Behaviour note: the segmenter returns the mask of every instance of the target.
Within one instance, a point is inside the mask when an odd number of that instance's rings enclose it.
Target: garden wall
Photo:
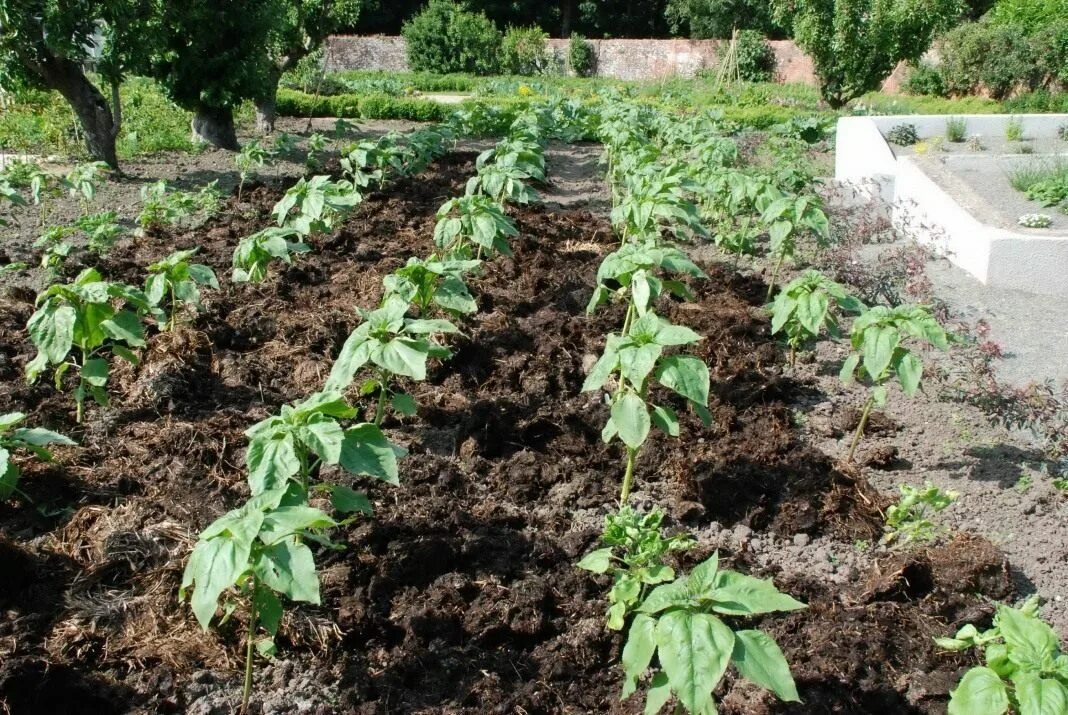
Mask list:
[[[637,39],[612,39],[608,40],[588,40],[594,49],[597,76],[631,80],[655,79],[673,76],[693,76],[699,69],[715,67],[718,52],[726,44],[726,40],[697,40],[675,39],[659,40]],[[328,41],[325,62],[327,71],[360,70],[406,71],[407,65],[404,38],[389,36],[334,36]],[[812,60],[791,41],[770,41],[776,57],[776,81],[816,84]],[[566,53],[568,40],[553,39],[548,42],[555,55],[562,61]],[[883,84],[886,91],[896,91],[899,71]]]

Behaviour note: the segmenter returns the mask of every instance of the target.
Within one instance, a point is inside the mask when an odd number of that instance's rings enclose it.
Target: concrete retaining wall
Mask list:
[[[719,54],[727,44],[726,40],[648,39],[612,39],[608,40],[588,40],[593,48],[596,65],[596,76],[629,80],[644,80],[677,76],[690,77],[702,68],[715,68]],[[366,70],[404,71],[408,69],[403,38],[390,36],[334,36],[328,40],[324,60],[327,71]],[[776,81],[817,85],[812,60],[791,41],[770,41],[776,57]],[[568,40],[551,38],[548,45],[561,62],[566,55]],[[902,72],[897,70],[884,85],[884,91],[896,91]]]

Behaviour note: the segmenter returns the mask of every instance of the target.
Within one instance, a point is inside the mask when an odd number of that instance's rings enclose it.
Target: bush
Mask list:
[[[1034,113],[1068,113],[1068,92],[1052,93],[1046,90],[1038,90],[1022,94],[1005,101],[1003,105],[1003,111],[1007,113],[1019,114]]]
[[[997,25],[1006,25],[1016,27],[1021,27],[1027,32],[1034,32],[1046,27],[1051,24],[1068,17],[1068,0],[998,0],[987,16],[991,22]]]
[[[547,45],[549,35],[536,26],[525,28],[509,27],[503,39],[500,52],[501,68],[505,74],[531,76],[551,73],[554,63],[553,56]]]
[[[737,35],[735,48],[737,60],[738,75],[741,80],[752,82],[768,82],[772,80],[774,73],[776,61],[774,52],[761,33],[753,30],[742,30]]]
[[[903,123],[894,126],[886,132],[885,138],[887,142],[901,146],[908,146],[916,144],[919,140],[916,125],[908,123]]]
[[[1035,50],[1023,27],[1018,25],[1000,25],[985,21],[964,24],[947,33],[941,44],[942,65],[941,72],[946,92],[954,95],[975,94],[984,90],[996,99],[1002,99],[1018,89],[1034,89],[1039,85],[1041,72],[1035,59]]]
[[[911,66],[909,72],[903,84],[903,90],[908,94],[914,95],[943,97],[947,95],[940,68],[922,62]]]
[[[572,34],[569,40],[567,62],[570,69],[576,76],[585,77],[593,74],[595,61],[593,47],[582,35]]]
[[[467,72],[484,75],[496,73],[499,69],[499,56],[502,40],[500,31],[483,13],[470,11],[463,4],[449,0],[431,0],[425,9],[403,24],[401,33],[406,41],[408,63],[412,70],[439,73]]]
[[[452,107],[429,100],[405,97],[397,97],[381,93],[365,95],[344,94],[325,96],[310,95],[300,91],[280,88],[277,99],[277,110],[280,116],[361,118],[368,119],[396,119],[425,122],[443,121],[452,113]]]
[[[1068,89],[1068,19],[1062,19],[1043,28],[1034,34],[1031,38],[1043,83],[1047,87],[1052,87],[1058,85]]]

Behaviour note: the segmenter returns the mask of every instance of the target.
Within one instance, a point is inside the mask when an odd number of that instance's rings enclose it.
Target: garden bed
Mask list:
[[[617,245],[605,216],[578,203],[512,210],[520,231],[513,258],[496,258],[471,285],[480,307],[451,346],[455,355],[412,388],[420,413],[383,424],[392,440],[408,448],[399,488],[367,485],[376,513],[338,531],[345,551],[319,554],[324,605],[290,609],[279,636],[280,658],[257,674],[257,708],[271,713],[639,713],[640,697],[619,704],[621,636],[604,629],[605,581],[574,566],[594,544],[618,494],[621,448],[600,442],[606,407],[580,388],[586,371],[623,315],[616,309],[585,315],[599,260]],[[58,465],[27,463],[22,487],[30,499],[0,504],[0,567],[8,585],[0,596],[0,699],[11,712],[231,712],[237,697],[241,612],[217,632],[203,633],[176,596],[182,568],[198,531],[246,497],[243,430],[286,404],[320,388],[334,356],[358,319],[354,309],[376,304],[384,274],[431,250],[435,210],[474,173],[474,154],[460,152],[436,162],[429,172],[369,196],[342,227],[277,279],[261,286],[233,286],[227,278],[236,240],[267,225],[280,187],[256,187],[221,217],[196,230],[150,237],[114,249],[98,266],[110,279],[141,283],[143,267],[181,247],[201,245],[199,259],[219,273],[223,290],[205,293],[206,310],[190,328],[151,337],[141,366],[116,368],[110,409],[91,408],[84,429],[73,424],[71,399],[46,383],[25,386],[20,369],[34,352],[24,329],[35,296],[15,281],[4,288],[0,318],[0,413],[21,409],[37,423],[78,437],[80,448],[61,448]],[[683,439],[652,441],[641,455],[632,504],[665,508],[670,526],[691,528],[703,545],[680,556],[687,567],[707,556],[717,533],[736,536],[721,557],[736,568],[776,579],[777,587],[809,604],[806,611],[764,617],[759,624],[781,644],[805,703],[788,705],[729,675],[720,694],[725,713],[940,713],[969,659],[938,652],[932,640],[968,622],[989,622],[993,600],[1013,596],[1007,565],[998,549],[982,538],[961,536],[946,545],[906,555],[857,557],[853,571],[831,579],[804,574],[809,539],[842,545],[879,539],[886,500],[854,469],[844,471],[804,441],[793,411],[814,389],[783,374],[784,355],[770,335],[762,282],[707,261],[695,304],[666,304],[664,316],[689,325],[705,338],[695,351],[711,369],[713,427],[683,417]],[[749,544],[774,545],[777,557],[756,562]],[[80,268],[76,255],[63,270],[70,277]]]

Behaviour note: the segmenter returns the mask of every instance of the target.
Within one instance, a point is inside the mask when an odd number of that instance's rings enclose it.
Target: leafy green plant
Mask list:
[[[110,169],[107,163],[100,161],[77,164],[62,180],[62,184],[68,191],[72,198],[79,198],[82,204],[84,215],[88,215],[90,203],[95,199],[97,187],[104,176]]]
[[[432,255],[425,260],[413,257],[409,259],[405,266],[386,276],[383,281],[386,296],[395,295],[418,308],[420,316],[426,316],[433,305],[447,313],[457,315],[474,313],[477,309],[477,303],[471,295],[464,279],[465,274],[481,266],[481,261],[473,260],[441,259]]]
[[[553,56],[548,47],[549,35],[537,26],[525,27],[509,27],[504,34],[500,50],[501,71],[506,74],[531,76],[550,73],[554,68]]]
[[[1010,142],[1018,142],[1023,140],[1023,127],[1022,120],[1017,117],[1010,117],[1006,122],[1004,130],[1006,140]]]
[[[245,434],[249,441],[246,458],[249,485],[254,496],[286,488],[296,489],[299,497],[305,501],[313,486],[330,494],[336,508],[341,512],[370,511],[366,498],[343,486],[327,484],[312,485],[322,466],[335,466],[352,475],[367,475],[393,485],[399,484],[397,458],[405,454],[404,450],[391,444],[376,424],[360,423],[346,427],[341,421],[354,419],[359,412],[346,402],[342,394],[328,385],[327,389],[291,406],[285,404],[278,415],[270,417],[249,428]]]
[[[608,628],[619,631],[624,627],[626,616],[633,611],[648,593],[648,587],[674,580],[675,571],[663,561],[670,552],[688,549],[694,541],[688,535],[680,534],[665,538],[662,534],[661,525],[663,513],[657,509],[643,515],[629,506],[624,506],[616,513],[607,515],[601,541],[605,546],[589,553],[578,563],[578,567],[597,574],[611,574],[613,582],[608,598],[610,606],[607,612]]]
[[[797,196],[780,193],[777,197],[769,193],[761,196],[761,220],[768,228],[771,253],[777,259],[769,282],[766,300],[770,300],[781,268],[785,260],[794,256],[798,235],[804,231],[810,232],[821,246],[826,245],[829,239],[829,221],[817,199],[811,196]]]
[[[940,512],[949,506],[956,498],[956,493],[951,491],[943,491],[927,482],[922,489],[906,485],[899,485],[900,500],[887,509],[882,543],[904,545],[930,542],[937,538],[941,530],[929,519],[930,515]]]
[[[330,231],[336,223],[362,201],[362,197],[351,182],[346,180],[332,181],[329,176],[319,175],[308,180],[302,177],[274,207],[273,214],[279,225],[292,228],[304,236]]]
[[[794,366],[797,351],[816,340],[823,331],[836,338],[840,336],[837,317],[831,309],[832,303],[842,310],[851,313],[859,313],[865,308],[858,299],[848,294],[844,287],[816,271],[809,271],[788,284],[779,292],[771,305],[772,321],[772,335],[783,332],[790,350],[790,364]]]
[[[457,332],[456,327],[445,319],[412,319],[405,316],[410,304],[398,294],[387,295],[380,308],[372,311],[360,311],[363,321],[347,338],[331,370],[326,386],[328,390],[343,391],[351,384],[357,372],[368,363],[374,367],[375,376],[361,384],[361,394],[379,393],[373,424],[380,424],[384,416],[387,401],[401,414],[414,414],[416,407],[414,400],[409,394],[396,391],[392,385],[399,376],[421,381],[426,379],[427,361],[432,358],[446,359],[452,354],[436,340],[438,335]]]
[[[665,293],[687,300],[694,300],[694,295],[682,280],[661,278],[656,274],[664,272],[697,278],[707,278],[704,272],[676,247],[662,245],[653,239],[642,242],[628,242],[616,251],[606,256],[598,268],[597,279],[598,284],[587,307],[587,313],[591,313],[613,296],[622,293],[633,299],[628,305],[629,318],[626,325],[632,320],[636,311],[644,311],[646,307],[655,305],[660,296]]]
[[[519,235],[514,223],[505,213],[502,206],[490,197],[481,195],[466,195],[445,202],[438,210],[436,215],[438,219],[434,231],[434,241],[447,257],[466,260],[500,253],[507,256],[512,255],[507,238]]]
[[[583,77],[589,76],[595,70],[595,57],[592,45],[580,34],[572,33],[569,39],[567,53],[567,65],[576,76]]]
[[[513,164],[490,162],[480,167],[476,176],[472,177],[467,183],[465,195],[470,196],[484,195],[500,205],[510,202],[524,205],[538,200],[538,193],[525,183],[531,178],[525,169]]]
[[[305,168],[307,172],[319,171],[323,165],[319,155],[325,151],[327,140],[325,136],[317,132],[307,138],[307,152],[305,160]]]
[[[642,305],[640,291],[635,301],[635,314],[639,316],[626,325],[623,334],[608,334],[604,352],[591,369],[582,387],[583,392],[600,390],[615,376],[616,385],[610,396],[610,417],[602,432],[602,440],[607,443],[618,437],[626,447],[626,465],[620,500],[621,507],[626,505],[632,485],[636,459],[653,426],[674,438],[680,435],[678,415],[671,407],[650,403],[647,396],[651,385],[650,377],[664,387],[678,394],[708,423],[710,419],[707,409],[709,386],[709,372],[706,364],[697,357],[665,353],[668,348],[696,343],[702,338],[688,327],[673,324],[656,315],[648,305]]]
[[[981,632],[971,623],[962,627],[953,638],[935,638],[938,647],[951,651],[961,651],[971,648],[982,648],[985,664],[970,669],[951,693],[948,709],[949,715],[1003,715],[1010,712],[1019,715],[1041,715],[1068,711],[1068,654],[1063,653],[1057,634],[1039,617],[1037,598],[1032,598],[1017,608],[1002,604],[998,605],[992,628]]]
[[[719,616],[740,617],[803,609],[805,605],[778,591],[770,581],[719,568],[717,553],[696,567],[689,574],[654,588],[641,603],[629,628],[622,658],[625,680],[620,698],[625,699],[635,692],[655,656],[660,664],[649,683],[645,713],[655,715],[674,697],[678,703],[676,710],[702,715],[716,712],[713,692],[729,666],[733,664],[741,676],[773,692],[785,702],[800,702],[788,663],[774,640],[759,630],[734,630]]]
[[[865,404],[846,458],[851,461],[864,430],[872,407],[885,405],[888,397],[887,383],[896,376],[905,395],[911,397],[922,388],[923,362],[905,343],[909,337],[931,345],[941,350],[947,350],[950,338],[928,309],[922,306],[905,305],[892,308],[877,306],[868,308],[854,321],[850,336],[852,352],[841,367],[840,378],[847,385],[858,377],[872,384],[871,393]]]
[[[967,131],[967,121],[963,118],[951,117],[946,120],[946,140],[952,143],[961,143],[965,142],[968,136]]]
[[[917,143],[919,139],[918,133],[915,124],[907,123],[902,123],[896,125],[887,131],[885,137],[888,142],[901,146],[910,146]]]
[[[245,143],[235,157],[235,162],[239,177],[237,201],[241,202],[244,186],[250,177],[257,171],[263,169],[272,158],[274,154],[258,141],[254,139]]]
[[[228,513],[211,524],[201,533],[184,570],[179,596],[183,602],[188,597],[194,614],[204,631],[209,628],[224,594],[230,590],[247,603],[248,617],[244,681],[241,712],[248,712],[255,653],[270,656],[275,652],[274,639],[284,613],[280,595],[297,602],[320,603],[320,583],[309,541],[333,547],[325,532],[337,523],[319,509],[307,505],[287,503],[287,490],[285,486],[253,496],[245,505]],[[228,596],[224,602],[225,620],[240,604]],[[267,635],[259,638],[261,630]]]
[[[232,256],[232,282],[237,283],[249,282],[260,283],[267,279],[269,263],[277,259],[287,265],[292,265],[292,255],[310,252],[312,247],[303,242],[303,235],[292,227],[269,227],[256,233],[241,239]]]
[[[142,204],[142,209],[137,218],[137,222],[142,233],[150,233],[157,232],[163,228],[177,223],[183,216],[187,215],[180,204],[169,200],[166,180],[160,180],[142,187],[140,193]]]
[[[218,290],[219,286],[215,273],[209,266],[189,262],[199,249],[195,248],[174,252],[161,261],[152,264],[147,267],[149,275],[146,279],[145,294],[150,304],[162,308],[164,301],[169,302],[165,329],[173,330],[177,324],[178,314],[182,306],[190,306],[199,311],[202,307],[200,299],[200,286],[206,286]]]
[[[50,461],[54,458],[47,446],[55,444],[72,447],[76,443],[64,435],[42,428],[31,428],[19,427],[26,417],[23,413],[15,412],[0,415],[0,500],[6,500],[18,491],[18,483],[22,472],[12,458],[13,451],[26,451],[45,461]]]
[[[502,34],[483,12],[473,12],[464,4],[450,0],[432,0],[422,10],[404,23],[401,32],[406,42],[408,64],[412,70],[439,73],[467,72],[477,74],[492,74],[498,71]]]
[[[77,230],[74,226],[54,226],[47,229],[35,242],[33,246],[44,249],[39,264],[52,275],[57,275],[61,266],[74,248],[67,240],[75,234]]]
[[[110,250],[126,230],[119,224],[116,212],[112,211],[108,211],[82,217],[76,222],[75,226],[87,235],[87,247],[92,253],[103,254]]]
[[[53,366],[56,389],[62,389],[63,376],[72,368],[78,372],[78,382],[74,392],[77,422],[82,423],[84,399],[89,395],[101,406],[108,404],[106,386],[109,370],[109,356],[113,355],[135,364],[139,361],[130,348],[143,347],[144,341],[141,313],[154,313],[143,292],[127,285],[105,281],[95,269],[87,268],[72,283],[52,285],[37,297],[37,309],[28,322],[27,326],[31,340],[38,349],[37,356],[25,366],[27,380],[33,384],[48,366]]]

